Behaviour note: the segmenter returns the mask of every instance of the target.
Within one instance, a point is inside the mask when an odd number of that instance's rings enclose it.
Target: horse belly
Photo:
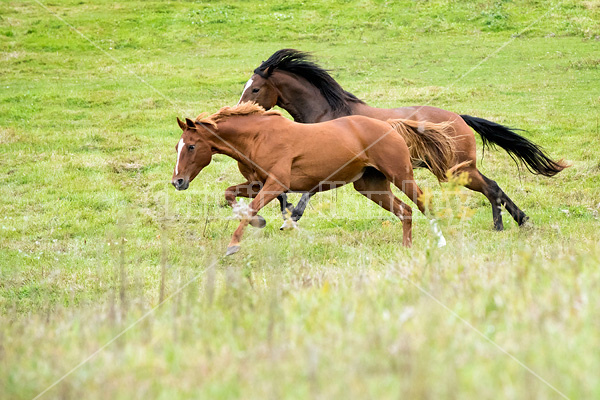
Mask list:
[[[364,172],[365,166],[362,161],[349,159],[335,163],[313,163],[310,165],[298,165],[292,166],[291,182],[290,189],[297,192],[319,192],[333,189],[358,180]]]

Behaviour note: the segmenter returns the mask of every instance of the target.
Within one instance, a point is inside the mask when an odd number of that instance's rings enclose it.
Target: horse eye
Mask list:
[[[189,151],[191,151],[195,149],[195,145],[189,145],[188,148]]]
[[[252,93],[258,93],[260,89],[261,88],[253,88]]]

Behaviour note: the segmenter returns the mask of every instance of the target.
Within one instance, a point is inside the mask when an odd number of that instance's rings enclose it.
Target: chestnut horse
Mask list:
[[[456,142],[456,163],[463,166],[458,170],[468,172],[469,182],[467,187],[486,196],[492,206],[494,229],[503,230],[501,206],[505,207],[510,214],[519,225],[524,224],[528,218],[501,189],[496,182],[483,175],[476,167],[476,143],[471,127],[481,135],[484,147],[497,145],[505,149],[515,161],[520,160],[531,173],[552,177],[567,166],[561,161],[554,161],[544,154],[539,146],[517,134],[515,130],[487,120],[466,115],[459,115],[452,112],[429,106],[418,106],[389,109],[374,108],[369,106],[352,94],[346,91],[330,76],[328,72],[312,62],[309,54],[291,49],[284,49],[276,52],[256,69],[244,87],[240,102],[254,101],[266,109],[270,109],[276,105],[288,111],[295,121],[303,123],[322,122],[349,115],[363,115],[382,120],[399,118],[437,123],[445,122],[451,124]],[[283,194],[280,200],[284,214],[286,208],[293,209],[292,219],[297,220],[301,217],[310,195],[304,195],[295,210]]]
[[[455,163],[453,142],[448,124],[418,124],[413,121],[393,120],[386,122],[362,116],[351,116],[317,124],[302,124],[291,121],[276,111],[267,111],[251,102],[232,107],[226,107],[209,117],[177,122],[183,132],[176,147],[177,159],[171,183],[179,190],[186,190],[190,183],[211,161],[213,154],[224,154],[238,161],[239,170],[248,181],[226,188],[225,197],[229,205],[240,210],[235,197],[254,198],[241,213],[241,221],[228,246],[227,255],[238,252],[243,232],[248,223],[254,226],[264,226],[264,219],[257,214],[259,210],[282,193],[297,192],[310,194],[335,188],[351,182],[356,190],[402,220],[404,247],[412,244],[412,209],[392,193],[390,183],[394,184],[416,204],[420,211],[429,215],[428,206],[421,197],[422,193],[414,181],[408,144],[419,149],[420,156],[428,161],[432,170],[441,180]],[[445,241],[435,220],[430,219],[440,247]]]

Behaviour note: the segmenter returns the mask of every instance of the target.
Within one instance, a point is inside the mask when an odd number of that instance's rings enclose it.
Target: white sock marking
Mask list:
[[[238,104],[240,104],[243,97],[246,91],[251,85],[253,83],[253,79],[251,77],[247,82],[244,88],[241,96],[239,102],[238,100]]]
[[[443,247],[446,245],[446,241],[444,237],[436,219],[430,219],[430,224],[434,232],[438,238],[438,247]]]
[[[286,219],[280,228],[280,230],[287,230],[298,229],[298,223],[290,218],[288,219]]]
[[[184,146],[184,142],[183,139],[180,139],[180,140],[177,147],[177,160],[175,168],[175,174],[178,175],[178,167],[181,154],[181,152]]]
[[[240,201],[235,203],[232,208],[232,210],[234,218],[239,219],[244,219],[249,217],[249,205],[244,203],[243,199],[240,199]]]

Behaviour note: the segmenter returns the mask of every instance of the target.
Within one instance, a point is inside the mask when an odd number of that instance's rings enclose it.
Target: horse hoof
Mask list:
[[[255,216],[255,217],[250,220],[250,225],[257,228],[264,228],[266,225],[266,221],[262,216],[258,215]]]
[[[228,247],[225,255],[227,256],[232,255],[236,253],[240,250],[241,247],[238,245],[234,245],[236,246],[230,246]]]
[[[285,220],[283,224],[280,228],[280,230],[291,230],[299,228],[297,222],[289,218]]]

